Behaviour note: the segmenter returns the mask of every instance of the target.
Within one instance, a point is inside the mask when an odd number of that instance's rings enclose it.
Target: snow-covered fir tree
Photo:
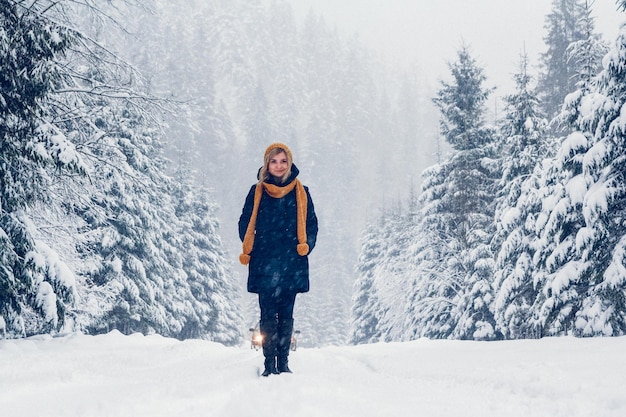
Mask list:
[[[546,139],[546,121],[539,109],[539,101],[534,92],[533,78],[528,69],[528,57],[525,53],[521,55],[518,72],[514,76],[516,89],[514,93],[505,97],[506,107],[500,130],[502,145],[499,152],[502,175],[500,181],[495,213],[496,227],[493,244],[497,250],[494,287],[495,294],[494,309],[499,331],[507,338],[523,338],[533,336],[531,320],[533,303],[536,296],[532,275],[532,259],[534,251],[531,244],[535,231],[528,221],[540,206],[540,199],[528,189],[534,183],[542,159],[554,153]]]
[[[51,123],[45,104],[59,84],[61,68],[57,61],[76,39],[76,34],[64,26],[55,23],[44,16],[45,5],[36,3],[28,7],[20,2],[1,0],[0,7],[0,155],[0,313],[8,335],[17,336],[57,330],[64,325],[66,311],[75,302],[75,288],[71,274],[55,273],[60,264],[54,251],[34,238],[34,229],[27,212],[29,207],[40,202],[50,202],[47,188],[65,173],[81,173],[84,167],[73,146],[61,129]]]
[[[453,305],[451,300],[459,289],[455,276],[446,275],[446,265],[444,259],[449,255],[448,242],[450,238],[445,223],[438,222],[443,217],[439,215],[443,210],[442,200],[447,190],[446,177],[441,163],[424,170],[422,181],[422,190],[420,196],[421,207],[417,215],[412,247],[409,254],[416,266],[408,281],[406,307],[406,315],[404,328],[405,338],[410,340],[422,337],[446,337],[451,331],[451,310]]]
[[[117,329],[126,334],[134,332],[153,333],[175,336],[183,330],[186,315],[194,314],[190,308],[184,309],[184,276],[169,262],[168,253],[175,251],[167,237],[177,234],[173,205],[166,192],[171,189],[170,180],[162,174],[165,162],[159,155],[158,135],[144,128],[146,122],[124,105],[114,107],[107,102],[97,123],[101,131],[96,140],[89,144],[89,153],[93,155],[91,175],[96,184],[81,214],[89,226],[84,251],[98,255],[92,270],[81,272],[90,277],[89,293],[93,294],[102,292],[107,296],[100,299],[100,307],[88,329],[91,333]]]
[[[571,44],[585,40],[591,36],[596,37],[589,25],[590,3],[585,0],[552,0],[552,11],[546,16],[545,27],[547,33],[544,38],[547,49],[541,56],[541,70],[537,86],[543,112],[549,120],[560,114],[562,105],[566,96],[576,90],[576,85],[581,70],[587,63],[571,58],[569,51]],[[551,129],[554,134],[563,133],[563,128],[555,124]]]
[[[242,338],[237,325],[243,322],[236,283],[232,278],[232,265],[226,259],[221,239],[218,233],[219,228],[215,214],[215,205],[210,202],[207,191],[193,183],[194,177],[184,164],[176,171],[173,194],[175,203],[175,215],[180,225],[174,236],[169,236],[176,251],[170,255],[175,258],[171,262],[179,269],[183,271],[190,293],[187,300],[193,311],[186,322],[179,338],[202,338],[230,345],[238,343]]]
[[[239,327],[241,320],[236,294],[225,271],[225,260],[213,210],[208,202],[204,191],[191,185],[191,177],[180,174],[177,183],[164,174],[166,162],[161,155],[160,133],[128,103],[107,102],[99,113],[100,117],[94,124],[99,127],[92,141],[85,146],[91,166],[89,172],[95,186],[86,188],[90,200],[74,209],[85,223],[81,247],[86,267],[79,270],[87,282],[83,307],[89,318],[82,320],[85,330],[94,333],[116,329],[127,334],[132,332],[155,333],[178,338],[205,338],[230,344],[240,341]],[[99,305],[95,311],[88,307],[95,304]]]
[[[353,300],[350,342],[356,344],[398,340],[402,335],[407,295],[397,290],[407,287],[405,281],[410,275],[413,265],[411,241],[414,235],[415,200],[411,198],[408,210],[403,212],[400,204],[382,213],[377,223],[371,224],[363,238],[361,255],[357,264],[357,276]]]
[[[351,313],[352,317],[350,335],[350,343],[359,344],[377,342],[381,340],[378,315],[381,309],[375,285],[376,273],[376,268],[380,263],[384,252],[382,247],[383,243],[380,238],[380,226],[376,224],[370,224],[365,232],[358,262],[356,268],[357,278],[355,282],[355,292],[353,297]]]
[[[555,119],[556,124],[563,127],[568,131],[577,125],[579,117],[580,102],[585,95],[589,92],[592,87],[592,81],[602,68],[602,59],[608,51],[608,45],[595,32],[595,21],[592,15],[592,10],[587,1],[586,6],[580,25],[583,38],[577,41],[570,43],[566,51],[568,61],[574,63],[577,72],[572,75],[575,88],[577,89],[567,96],[567,100],[562,105],[561,111]]]
[[[418,262],[425,262],[418,269],[415,285],[411,290],[414,295],[412,306],[419,306],[411,315],[408,331],[414,336],[487,340],[499,337],[491,309],[493,298],[492,286],[494,262],[490,242],[494,230],[493,215],[498,172],[495,164],[496,138],[495,132],[484,124],[485,103],[491,91],[483,86],[486,76],[464,45],[458,52],[457,61],[449,64],[453,82],[444,82],[434,101],[441,112],[441,132],[454,150],[453,154],[437,168],[430,170],[424,184],[417,240],[425,242],[417,256]]]
[[[542,254],[540,259],[545,267],[544,274],[536,278],[542,290],[536,306],[545,334],[569,333],[582,336],[609,335],[622,335],[626,330],[625,304],[626,296],[625,218],[626,185],[624,157],[624,125],[621,110],[626,101],[624,68],[626,63],[626,34],[623,27],[613,47],[604,60],[603,70],[592,82],[587,94],[576,93],[566,99],[566,107],[578,104],[577,110],[568,113],[578,115],[575,126],[578,130],[568,136],[561,147],[554,166],[564,174],[552,177],[557,179],[551,190],[555,198],[543,211],[545,227],[540,239]]]

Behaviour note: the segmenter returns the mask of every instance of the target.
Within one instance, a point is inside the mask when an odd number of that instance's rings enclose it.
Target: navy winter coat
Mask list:
[[[301,293],[309,291],[309,273],[308,256],[300,256],[297,252],[297,223],[296,194],[295,188],[282,198],[274,198],[263,191],[257,215],[254,243],[250,258],[247,291],[254,293],[267,292],[279,287]],[[307,242],[310,253],[314,248],[318,231],[318,224],[312,200],[307,187],[304,186],[307,196]],[[256,184],[251,187],[247,197],[239,221],[239,238],[243,241],[252,214]],[[287,185],[295,179],[300,171],[292,164],[292,174],[285,184],[278,184],[268,181],[276,185]]]

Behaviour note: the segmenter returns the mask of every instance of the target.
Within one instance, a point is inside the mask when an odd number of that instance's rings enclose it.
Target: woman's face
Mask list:
[[[272,176],[280,178],[287,172],[288,168],[288,161],[286,153],[282,152],[277,154],[270,159],[268,168],[269,172]]]

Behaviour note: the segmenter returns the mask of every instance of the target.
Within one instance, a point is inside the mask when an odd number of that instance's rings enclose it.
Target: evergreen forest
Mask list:
[[[256,297],[245,293],[246,269],[237,263],[240,247],[236,226],[247,191],[255,181],[265,147],[274,141],[290,144],[303,182],[310,188],[320,223],[319,243],[311,257],[311,292],[298,298],[295,320],[305,346],[437,338],[491,340],[557,336],[617,336],[626,333],[626,114],[626,30],[608,42],[597,33],[591,4],[583,0],[554,0],[545,25],[545,49],[537,71],[523,50],[513,76],[515,89],[504,97],[505,108],[495,116],[487,108],[494,90],[472,51],[470,38],[448,61],[449,75],[437,85],[428,85],[417,70],[391,70],[356,36],[345,36],[314,12],[299,20],[287,0],[143,0],[0,0],[0,337],[17,338],[40,334],[134,332],[184,339],[199,338],[230,345],[240,345],[257,319]],[[617,1],[618,14],[626,11],[626,0]]]

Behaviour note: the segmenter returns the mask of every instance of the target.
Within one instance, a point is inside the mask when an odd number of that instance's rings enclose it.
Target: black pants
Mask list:
[[[280,321],[293,319],[293,315],[296,293],[288,290],[284,290],[280,287],[278,287],[269,291],[259,293],[259,303],[261,315],[261,321],[271,321],[276,320]]]
[[[263,352],[266,359],[265,366],[267,370],[276,369],[276,362],[278,365],[278,372],[289,372],[287,365],[287,358],[289,354],[290,345],[293,328],[293,313],[296,295],[295,291],[286,291],[278,287],[273,290],[259,293],[259,303],[261,312],[260,325],[260,329],[263,336]]]

